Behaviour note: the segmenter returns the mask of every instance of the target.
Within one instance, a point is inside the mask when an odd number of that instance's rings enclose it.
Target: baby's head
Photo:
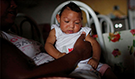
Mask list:
[[[82,19],[82,12],[80,8],[79,9],[79,5],[78,7],[75,3],[71,2],[70,3],[64,6],[61,10],[60,14],[56,16],[57,19],[60,24],[60,27],[63,32],[67,34],[75,33],[79,31],[82,25],[81,23]]]

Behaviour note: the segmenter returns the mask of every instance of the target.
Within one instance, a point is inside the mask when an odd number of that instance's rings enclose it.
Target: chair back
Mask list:
[[[16,34],[24,37],[30,39],[37,41],[43,44],[44,44],[42,36],[42,34],[41,34],[37,24],[35,20],[32,18],[22,13],[18,13],[16,17],[14,26],[11,28],[11,31],[15,32]]]

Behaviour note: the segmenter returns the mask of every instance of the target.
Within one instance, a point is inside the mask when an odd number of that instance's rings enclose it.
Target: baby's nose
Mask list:
[[[70,25],[71,28],[74,28],[74,24],[72,22]]]

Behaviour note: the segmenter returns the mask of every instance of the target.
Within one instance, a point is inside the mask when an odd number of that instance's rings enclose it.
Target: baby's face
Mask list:
[[[81,27],[82,23],[81,25],[81,19],[82,21],[81,17],[81,13],[78,13],[69,9],[65,9],[62,14],[60,18],[59,16],[60,19],[59,24],[60,22],[60,27],[63,32],[67,34],[75,33],[79,31]]]

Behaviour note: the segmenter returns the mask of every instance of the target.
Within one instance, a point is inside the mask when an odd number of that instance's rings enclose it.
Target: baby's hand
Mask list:
[[[65,53],[60,53],[58,56],[58,58],[62,57],[67,54]]]
[[[96,70],[98,66],[99,63],[96,59],[92,58],[88,61],[88,65],[89,63],[93,68],[94,69]]]

